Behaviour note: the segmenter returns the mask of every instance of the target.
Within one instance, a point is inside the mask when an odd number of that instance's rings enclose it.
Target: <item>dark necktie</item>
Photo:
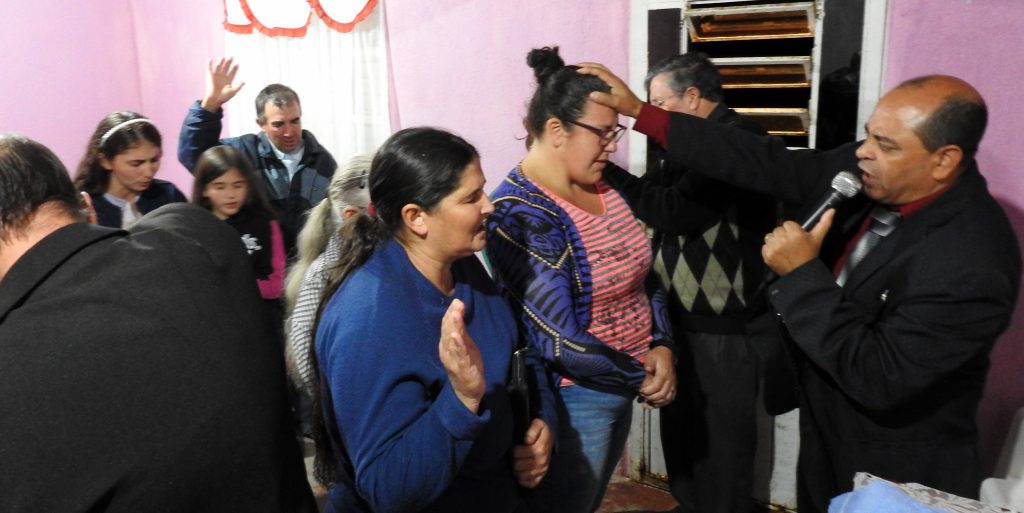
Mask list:
[[[857,242],[849,255],[836,280],[841,287],[845,283],[856,266],[860,264],[869,252],[885,237],[892,233],[901,219],[899,212],[892,211],[880,205],[874,208],[871,213],[871,223],[868,229]]]

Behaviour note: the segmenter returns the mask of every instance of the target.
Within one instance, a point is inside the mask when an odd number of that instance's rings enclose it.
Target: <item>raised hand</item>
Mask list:
[[[441,336],[438,348],[441,361],[444,366],[455,394],[467,409],[477,413],[486,387],[482,358],[477,347],[465,328],[463,317],[465,307],[462,301],[455,299],[449,307],[442,320],[441,327]]]
[[[602,65],[597,63],[584,62],[579,64],[578,73],[593,75],[599,78],[611,87],[611,91],[607,93],[597,91],[590,93],[589,99],[597,103],[611,108],[624,115],[635,118],[639,115],[643,103],[629,88],[622,80]]]
[[[516,444],[513,450],[513,458],[514,472],[519,484],[525,488],[533,488],[538,485],[548,470],[550,462],[550,456],[553,446],[553,437],[550,429],[542,419],[534,418],[521,444]]]
[[[650,350],[645,359],[644,365],[646,373],[645,378],[641,385],[640,394],[644,399],[647,406],[659,408],[672,402],[676,394],[676,378],[673,352],[668,347],[660,346]]]
[[[232,99],[244,85],[244,82],[233,84],[238,67],[231,58],[221,58],[215,64],[212,60],[208,62],[206,78],[206,91],[201,102],[201,108],[211,112],[217,112],[223,104]]]
[[[85,216],[87,223],[96,225],[99,224],[98,220],[98,216],[94,207],[89,193],[83,191],[79,193],[80,195],[80,200],[82,207],[82,212]]]
[[[802,229],[799,224],[792,221],[787,221],[772,232],[766,235],[764,239],[765,243],[762,249],[762,257],[771,270],[780,276],[784,276],[793,270],[818,256],[823,240],[831,226],[835,211],[830,208],[809,232]]]

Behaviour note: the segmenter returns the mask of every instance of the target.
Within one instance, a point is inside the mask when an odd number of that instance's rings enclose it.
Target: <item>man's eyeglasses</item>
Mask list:
[[[609,130],[605,130],[586,124],[576,121],[569,120],[569,123],[585,129],[597,135],[602,146],[606,146],[613,141],[619,141],[627,128],[620,124]]]
[[[666,98],[658,99],[651,99],[650,102],[653,105],[660,108],[664,108],[667,102],[675,98],[679,98],[680,95],[673,95]]]

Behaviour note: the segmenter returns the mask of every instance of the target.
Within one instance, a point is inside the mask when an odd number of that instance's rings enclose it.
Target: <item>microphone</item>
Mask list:
[[[815,225],[826,210],[837,207],[844,200],[853,197],[862,189],[862,181],[853,173],[849,171],[840,171],[833,179],[831,183],[831,190],[822,200],[817,208],[801,225],[802,229],[809,230]]]
[[[837,207],[841,202],[854,196],[862,190],[862,182],[853,172],[843,170],[839,172],[831,181],[831,191],[824,196],[815,210],[801,225],[802,230],[809,230],[817,224],[824,212],[831,208]],[[777,274],[770,269],[766,269],[763,280],[754,294],[756,296],[771,282],[778,278]]]

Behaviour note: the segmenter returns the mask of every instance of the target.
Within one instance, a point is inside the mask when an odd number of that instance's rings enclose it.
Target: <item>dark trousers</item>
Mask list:
[[[684,331],[678,338],[679,348],[677,375],[679,383],[676,401],[660,410],[662,443],[671,492],[684,512],[715,513],[748,513],[752,506],[754,460],[757,438],[758,378],[758,358],[747,335],[726,335]]]

